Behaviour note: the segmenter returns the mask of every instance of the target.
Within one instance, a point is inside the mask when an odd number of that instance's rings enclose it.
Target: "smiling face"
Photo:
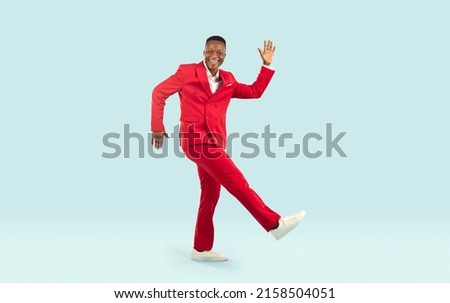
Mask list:
[[[217,73],[217,71],[222,63],[223,63],[226,55],[226,48],[224,43],[220,41],[212,40],[205,45],[205,49],[203,52],[204,58],[206,65],[210,71],[213,76]]]

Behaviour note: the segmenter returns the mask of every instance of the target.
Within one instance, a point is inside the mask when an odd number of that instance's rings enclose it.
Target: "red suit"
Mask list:
[[[238,199],[266,231],[272,230],[281,217],[265,205],[261,198],[250,188],[245,178],[224,150],[226,143],[226,114],[231,98],[251,99],[261,97],[275,72],[263,66],[255,82],[251,85],[242,84],[237,82],[232,73],[223,70],[219,71],[222,83],[215,93],[211,91],[208,80],[206,68],[203,62],[199,63],[180,65],[176,73],[155,87],[152,94],[151,131],[166,131],[163,122],[164,107],[167,98],[175,93],[179,93],[181,111],[180,124],[180,144],[187,157],[197,164],[201,188],[201,194],[194,239],[194,248],[198,251],[206,251],[212,249],[214,237],[213,214],[219,198],[221,185],[225,187],[230,193]]]

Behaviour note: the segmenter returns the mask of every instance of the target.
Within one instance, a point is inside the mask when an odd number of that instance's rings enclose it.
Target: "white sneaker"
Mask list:
[[[281,239],[284,236],[298,225],[305,215],[305,211],[302,211],[292,215],[280,218],[278,222],[279,224],[278,228],[275,229],[270,231],[274,238],[277,240]]]
[[[216,252],[212,250],[208,251],[204,251],[200,252],[194,249],[193,248],[191,255],[191,259],[195,261],[209,261],[216,262],[225,261],[229,260],[227,256]]]

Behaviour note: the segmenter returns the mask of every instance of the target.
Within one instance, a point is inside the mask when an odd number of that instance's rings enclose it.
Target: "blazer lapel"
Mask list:
[[[220,71],[220,77],[222,81],[222,83],[220,87],[219,88],[216,93],[226,88],[231,85],[231,80],[228,73],[221,70]]]
[[[197,64],[196,69],[197,76],[203,88],[208,95],[208,97],[211,97],[212,96],[212,92],[210,88],[206,73],[206,69],[202,60],[201,62]]]

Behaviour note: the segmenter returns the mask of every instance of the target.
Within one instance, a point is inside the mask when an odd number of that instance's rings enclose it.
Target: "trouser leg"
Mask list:
[[[244,206],[266,231],[272,230],[281,216],[268,207],[253,189],[252,190],[244,176],[231,159],[222,148],[215,147],[212,145],[191,145],[193,146],[183,147],[187,157],[194,162],[216,180],[220,184],[226,188]]]
[[[213,246],[214,236],[213,216],[220,194],[220,183],[206,171],[202,167],[198,166],[198,173],[200,182],[201,190],[200,202],[198,212],[194,236],[194,248],[198,251],[204,251],[211,250]]]

